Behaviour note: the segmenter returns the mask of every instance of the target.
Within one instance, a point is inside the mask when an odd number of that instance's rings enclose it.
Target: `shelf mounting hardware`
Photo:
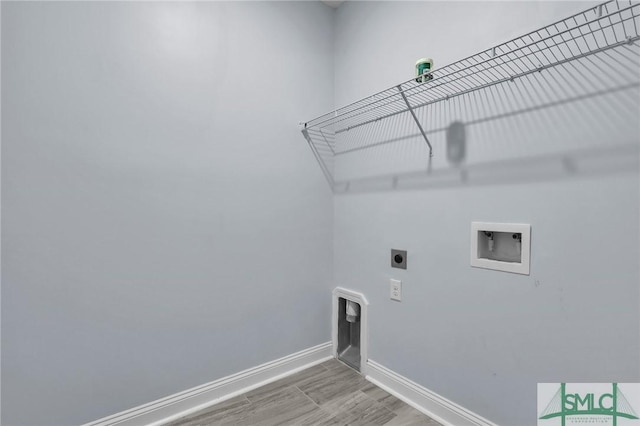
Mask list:
[[[303,135],[308,142],[316,159],[320,165],[322,171],[330,186],[333,188],[334,184],[334,180],[331,172],[328,168],[324,161],[322,160],[322,156],[309,134],[307,126],[308,123],[304,123],[303,127],[301,131]]]
[[[404,101],[415,122],[423,137],[429,148],[429,157],[433,157],[433,151],[432,146],[428,139],[424,130],[416,115],[405,94],[400,84],[396,86]]]

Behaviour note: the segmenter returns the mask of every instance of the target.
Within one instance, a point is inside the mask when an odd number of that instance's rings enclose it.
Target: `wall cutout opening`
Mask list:
[[[522,254],[521,247],[522,233],[513,233],[490,231],[478,231],[478,258],[482,258],[507,262],[522,263]]]
[[[508,224],[473,222],[471,233],[471,266],[528,275],[530,271],[530,224]]]
[[[333,329],[332,333],[334,356],[340,361],[364,375],[366,367],[367,357],[367,309],[368,303],[365,297],[360,293],[355,292],[342,288],[336,288],[333,292],[333,302],[334,307],[333,314]]]
[[[360,339],[361,333],[360,324],[360,305],[356,302],[339,297],[338,339],[337,358],[360,372],[360,364],[361,360],[360,353]]]

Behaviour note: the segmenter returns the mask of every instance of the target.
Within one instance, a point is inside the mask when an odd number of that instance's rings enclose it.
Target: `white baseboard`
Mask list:
[[[158,400],[141,406],[88,423],[83,426],[139,426],[143,425],[156,426],[161,425],[228,399],[269,383],[275,381],[324,361],[332,357],[332,343],[328,342],[232,375]]]
[[[419,385],[400,375],[369,359],[366,379],[417,409],[445,426],[497,426],[488,420]]]

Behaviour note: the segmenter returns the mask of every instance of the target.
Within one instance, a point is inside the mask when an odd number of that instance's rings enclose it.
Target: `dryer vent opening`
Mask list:
[[[360,342],[361,332],[361,326],[360,317],[361,307],[359,303],[340,297],[338,300],[338,339],[337,355],[338,359],[360,372],[361,362],[361,346]]]

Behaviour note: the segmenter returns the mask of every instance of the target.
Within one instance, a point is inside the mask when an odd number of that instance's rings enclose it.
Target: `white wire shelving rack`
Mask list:
[[[429,123],[422,123],[417,114],[422,109],[460,96],[534,75],[544,78],[544,71],[561,68],[574,82],[571,97],[585,96],[598,91],[614,90],[619,87],[636,86],[640,83],[640,71],[638,67],[639,50],[640,3],[620,0],[611,0],[516,38],[435,70],[431,73],[432,79],[422,83],[414,78],[303,123],[302,131],[330,185],[334,187],[334,159],[341,154],[340,136],[359,128],[382,122],[402,114],[409,114],[429,150],[429,158],[435,154],[427,133]],[[617,72],[609,72],[606,64],[615,64]]]

